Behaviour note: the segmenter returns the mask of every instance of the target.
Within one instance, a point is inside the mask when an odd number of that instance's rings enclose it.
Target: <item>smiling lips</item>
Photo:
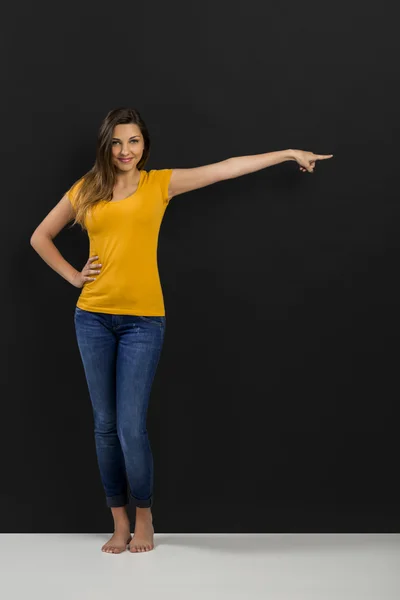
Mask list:
[[[120,160],[122,162],[129,162],[133,159],[131,158],[121,158],[117,159]]]

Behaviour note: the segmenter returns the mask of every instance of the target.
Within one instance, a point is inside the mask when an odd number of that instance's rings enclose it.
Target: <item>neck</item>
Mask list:
[[[136,167],[135,169],[126,173],[118,173],[116,177],[116,186],[123,189],[128,189],[134,186],[139,182],[140,176],[140,172]]]

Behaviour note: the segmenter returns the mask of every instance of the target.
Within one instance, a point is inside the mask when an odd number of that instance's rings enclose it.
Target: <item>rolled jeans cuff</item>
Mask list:
[[[128,504],[128,496],[125,492],[124,494],[121,494],[109,497],[106,497],[106,503],[109,508],[114,507],[120,507],[124,506]]]
[[[153,496],[151,496],[147,499],[139,499],[135,497],[130,493],[129,494],[129,503],[135,507],[143,508],[147,508],[152,507],[153,501]]]
[[[106,503],[108,508],[115,507],[121,507],[130,504],[135,507],[144,508],[152,507],[153,503],[153,497],[143,500],[135,497],[130,493],[128,494],[121,494],[110,497],[106,497]]]

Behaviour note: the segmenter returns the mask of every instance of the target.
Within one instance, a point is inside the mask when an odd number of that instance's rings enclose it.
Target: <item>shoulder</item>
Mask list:
[[[163,168],[165,169],[153,169],[148,172],[149,173],[145,172],[149,178],[150,179],[154,181],[156,180],[158,181],[162,181],[169,178],[171,174],[173,169]]]
[[[161,191],[162,199],[165,203],[168,203],[172,196],[171,196],[169,188],[171,177],[173,170],[172,168],[165,168],[163,169],[153,169],[148,172],[148,178],[149,182],[154,182],[158,186]]]
[[[76,180],[66,193],[66,194],[70,201],[73,206],[74,206],[76,197],[78,192],[82,185],[85,178],[84,176],[77,180]]]

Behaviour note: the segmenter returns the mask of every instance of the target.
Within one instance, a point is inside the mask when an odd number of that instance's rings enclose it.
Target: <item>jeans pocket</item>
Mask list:
[[[140,318],[146,322],[153,323],[159,325],[164,326],[165,321],[165,317],[163,316],[140,316]]]

